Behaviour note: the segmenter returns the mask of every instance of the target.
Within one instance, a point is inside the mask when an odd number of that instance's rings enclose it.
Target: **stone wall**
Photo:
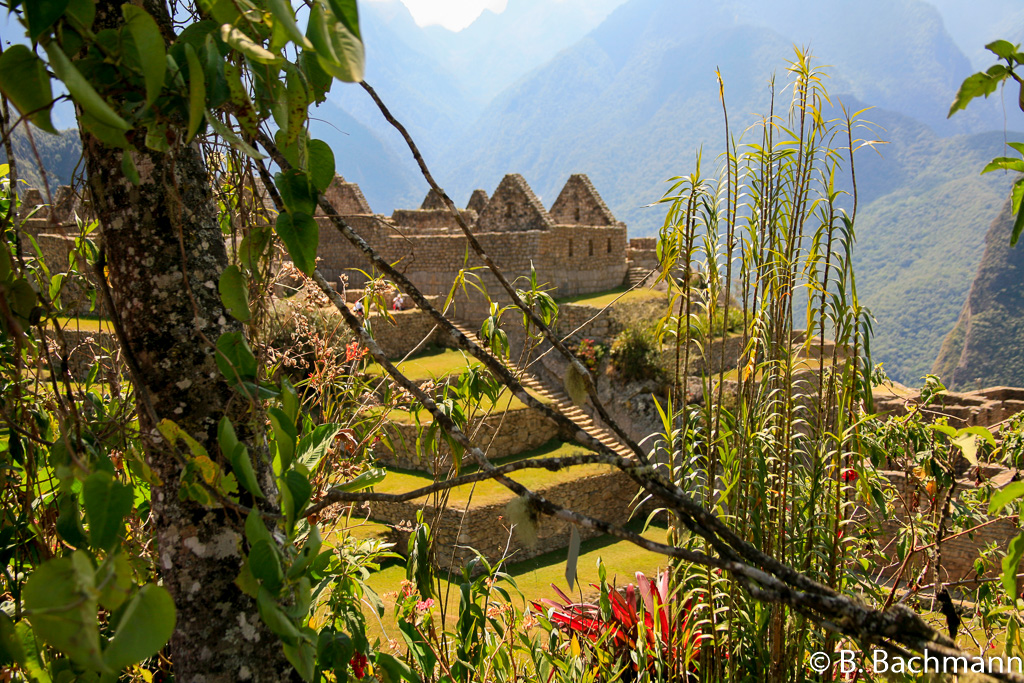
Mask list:
[[[964,393],[948,392],[941,396],[922,413],[925,418],[941,416],[949,417],[951,426],[959,428],[967,426],[978,426],[991,427],[1005,420],[1024,409],[1024,388],[998,386]],[[903,390],[898,391],[879,386],[873,394],[876,411],[892,415],[904,415],[920,404],[919,392]]]
[[[501,414],[494,414],[473,425],[469,434],[474,443],[483,449],[490,459],[500,459],[542,446],[557,437],[557,429],[554,423],[541,413],[529,408],[521,408]],[[443,441],[438,448],[439,460],[435,463],[432,455],[418,452],[416,444],[417,428],[416,424],[393,422],[384,428],[391,448],[383,444],[376,451],[379,460],[389,467],[410,470],[432,471],[435,465],[443,470],[450,466],[450,449]]]
[[[569,523],[553,517],[543,516],[538,521],[536,543],[527,546],[512,532],[506,502],[496,504],[476,507],[467,511],[453,507],[448,508],[432,525],[438,563],[442,569],[447,569],[454,553],[454,562],[450,566],[457,571],[475,556],[473,550],[479,551],[492,563],[508,555],[512,561],[521,561],[567,546],[571,531]],[[637,491],[637,485],[623,473],[609,468],[608,472],[580,478],[542,490],[545,497],[567,508],[616,524],[623,524],[629,519],[631,503]],[[374,502],[371,515],[376,519],[386,519],[394,523],[401,521],[414,522],[417,509],[424,508],[424,519],[435,520],[436,509],[421,502],[397,503]],[[397,538],[396,551],[405,552],[408,546],[408,531],[395,531]],[[596,537],[599,533],[579,526],[580,537],[584,539]]]
[[[392,222],[400,228],[418,230],[437,228],[452,227],[458,229],[458,225],[450,211],[445,208],[434,208],[432,209],[398,209],[394,211],[391,217]],[[467,224],[471,226],[477,222],[477,212],[463,209],[460,213]]]
[[[434,321],[426,312],[418,310],[406,310],[404,311],[391,311],[394,322],[381,315],[371,315],[371,326],[377,343],[388,357],[394,359],[401,358],[420,345],[440,344],[445,333],[434,329]]]

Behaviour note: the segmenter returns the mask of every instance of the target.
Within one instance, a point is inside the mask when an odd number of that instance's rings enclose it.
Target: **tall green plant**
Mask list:
[[[669,284],[673,312],[660,322],[660,332],[676,346],[673,402],[663,415],[668,463],[673,481],[731,523],[740,535],[762,551],[839,591],[846,581],[842,529],[850,521],[852,492],[840,474],[858,452],[856,408],[869,392],[865,375],[869,320],[858,298],[850,259],[856,201],[838,188],[839,174],[848,173],[855,189],[853,126],[859,112],[828,119],[829,100],[820,69],[799,49],[789,71],[792,100],[784,115],[772,110],[748,129],[746,143],[731,137],[725,111],[727,151],[717,174],[705,177],[699,156],[694,173],[675,179],[664,200],[669,210],[657,244],[662,263],[661,280]],[[806,653],[830,648],[832,635],[784,606],[759,604],[709,568],[676,563],[676,589],[691,599],[703,633],[699,668],[708,680],[741,680],[756,675],[779,681],[800,675]],[[728,337],[716,346],[709,320],[731,319],[739,308],[745,325],[732,342],[743,349],[737,373],[725,376]],[[721,369],[702,375],[702,401],[688,403],[685,371],[696,359]],[[686,548],[711,552],[711,543],[700,536],[683,533],[686,519],[674,520],[675,542]]]

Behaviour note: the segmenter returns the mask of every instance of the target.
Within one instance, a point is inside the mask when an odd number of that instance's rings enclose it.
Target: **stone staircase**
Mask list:
[[[626,272],[625,286],[632,287],[642,283],[650,272],[650,269],[639,267],[630,267]]]
[[[615,435],[608,429],[600,426],[580,408],[573,403],[569,396],[559,389],[552,389],[534,376],[522,370],[509,359],[509,370],[519,378],[521,384],[526,388],[548,399],[554,408],[574,422],[578,427],[622,457],[632,457],[633,453],[628,447],[621,443]],[[479,346],[484,347],[483,342],[471,331],[462,325],[453,323],[454,327]]]

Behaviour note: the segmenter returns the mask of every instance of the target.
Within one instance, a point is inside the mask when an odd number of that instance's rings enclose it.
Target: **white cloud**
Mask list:
[[[471,24],[486,8],[498,13],[503,12],[507,5],[508,0],[401,0],[409,10],[417,24],[421,26],[434,25],[440,25],[453,31],[459,31]]]

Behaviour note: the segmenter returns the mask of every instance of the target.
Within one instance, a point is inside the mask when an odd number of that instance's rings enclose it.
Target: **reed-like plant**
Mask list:
[[[856,181],[853,153],[868,142],[854,138],[861,112],[852,113],[829,99],[820,70],[805,51],[797,50],[789,69],[789,110],[778,112],[774,81],[769,112],[737,138],[731,134],[723,95],[726,147],[716,175],[705,176],[699,155],[694,173],[675,178],[663,201],[669,209],[657,243],[662,265],[661,280],[669,284],[673,312],[662,320],[658,332],[675,347],[673,397],[665,413],[662,448],[674,481],[731,523],[737,533],[763,551],[840,592],[847,580],[843,527],[851,521],[851,482],[840,475],[858,453],[857,407],[870,399],[869,318],[858,298],[850,256],[855,237]],[[694,616],[678,611],[676,620],[697,618],[702,635],[698,669],[703,680],[800,680],[808,652],[832,649],[832,635],[783,606],[760,603],[706,567],[677,563],[673,570],[679,605],[693,604]],[[702,536],[686,533],[686,519],[670,519],[674,543],[708,552],[713,550]],[[702,375],[702,401],[687,402],[686,371],[696,361],[709,370]],[[706,321],[734,319],[740,313],[741,329],[712,344],[719,331]],[[682,680],[685,671],[675,671],[673,680]]]

